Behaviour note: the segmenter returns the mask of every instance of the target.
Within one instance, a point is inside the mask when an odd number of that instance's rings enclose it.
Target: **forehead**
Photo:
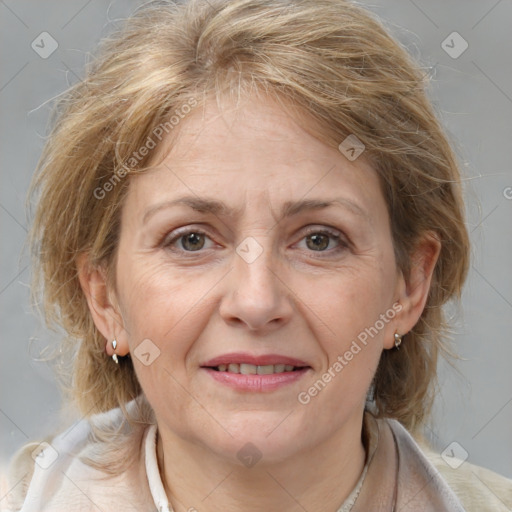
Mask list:
[[[158,148],[153,169],[133,177],[129,192],[129,199],[134,207],[176,199],[185,195],[211,198],[240,214],[251,203],[263,204],[275,211],[293,208],[291,204],[300,200],[343,197],[351,199],[363,209],[382,205],[384,201],[377,173],[362,155],[356,161],[349,161],[338,149],[327,145],[308,131],[308,118],[293,118],[271,99],[247,98],[237,105],[227,102],[220,105],[212,100],[183,119],[174,134]]]

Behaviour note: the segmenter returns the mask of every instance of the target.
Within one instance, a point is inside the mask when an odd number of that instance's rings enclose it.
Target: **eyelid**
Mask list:
[[[314,225],[312,226],[308,226],[304,229],[306,230],[306,234],[315,233],[322,233],[322,232],[331,234],[334,236],[341,236],[342,232],[341,231],[331,227],[322,225]]]

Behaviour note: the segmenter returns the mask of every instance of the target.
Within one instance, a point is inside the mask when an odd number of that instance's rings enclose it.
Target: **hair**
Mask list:
[[[105,353],[106,341],[94,324],[78,278],[77,257],[87,253],[91,264],[103,268],[113,286],[121,211],[131,175],[145,171],[152,163],[151,145],[160,147],[158,133],[175,134],[178,122],[194,107],[203,106],[212,98],[260,93],[278,100],[287,109],[310,120],[303,127],[326,144],[336,148],[349,135],[355,135],[365,146],[364,155],[377,171],[389,212],[397,266],[408,276],[413,252],[425,233],[434,232],[442,244],[425,308],[398,351],[384,350],[374,378],[374,402],[378,416],[395,418],[412,431],[423,422],[430,410],[435,390],[438,355],[446,350],[447,326],[441,306],[450,299],[459,297],[468,270],[469,242],[465,226],[459,165],[427,95],[428,80],[421,67],[372,14],[352,2],[341,0],[192,0],[185,2],[152,2],[141,7],[108,37],[102,40],[93,60],[87,64],[85,77],[62,95],[56,106],[54,124],[45,146],[30,191],[37,204],[30,235],[34,269],[33,293],[39,293],[48,326],[60,326],[67,332],[61,346],[68,367],[74,399],[86,416],[124,406],[142,393],[129,356],[115,366]]]

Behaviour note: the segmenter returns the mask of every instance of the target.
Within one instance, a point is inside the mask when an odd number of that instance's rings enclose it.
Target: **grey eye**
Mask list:
[[[205,243],[205,238],[204,240],[205,235],[202,233],[190,232],[180,237],[181,243],[182,248],[188,251],[195,251],[199,250],[203,248]]]

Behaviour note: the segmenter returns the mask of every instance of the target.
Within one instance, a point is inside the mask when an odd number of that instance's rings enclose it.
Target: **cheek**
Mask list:
[[[339,408],[340,401],[337,396],[343,394],[343,402],[363,399],[372,379],[382,352],[384,339],[389,335],[389,324],[396,314],[392,308],[394,288],[392,260],[389,265],[373,261],[367,265],[363,265],[348,272],[340,272],[319,286],[322,291],[318,301],[309,300],[306,308],[315,312],[313,323],[317,328],[315,335],[320,342],[325,362],[320,374],[329,389],[321,401],[327,406],[333,404]]]
[[[341,282],[322,295],[323,310],[318,311],[318,317],[326,320],[327,328],[321,326],[322,322],[316,322],[321,331],[315,333],[323,355],[324,363],[307,384],[302,387],[297,398],[301,409],[308,418],[307,423],[311,432],[315,431],[318,418],[328,418],[332,428],[345,422],[349,416],[360,409],[364,403],[381,355],[384,329],[375,331],[371,330],[381,314],[386,312],[383,299],[376,292],[372,282],[359,279],[353,283]]]
[[[212,312],[207,311],[209,303],[203,298],[216,281],[204,274],[196,279],[189,274],[172,269],[168,265],[152,262],[150,258],[140,257],[124,263],[120,286],[124,285],[121,294],[124,298],[123,304],[126,317],[127,332],[131,355],[137,377],[149,401],[158,415],[163,409],[171,409],[176,417],[185,417],[186,409],[189,399],[183,387],[188,380],[184,363],[190,350],[204,328]]]
[[[189,347],[199,335],[208,320],[208,294],[219,280],[215,273],[203,272],[199,273],[185,272],[146,256],[141,256],[125,262],[120,272],[124,310],[126,314],[126,322],[131,352],[135,350],[142,340],[150,339],[163,354],[169,354],[170,361],[182,360]]]
[[[368,268],[360,272],[354,272],[349,275],[342,273],[324,284],[319,301],[311,304],[312,309],[319,311],[319,317],[324,321],[327,332],[333,335],[334,340],[341,340],[345,342],[357,338],[358,334],[373,326],[379,319],[392,305],[393,287],[391,280],[381,273],[378,267],[374,267],[370,272]],[[383,328],[379,323],[380,331]]]

